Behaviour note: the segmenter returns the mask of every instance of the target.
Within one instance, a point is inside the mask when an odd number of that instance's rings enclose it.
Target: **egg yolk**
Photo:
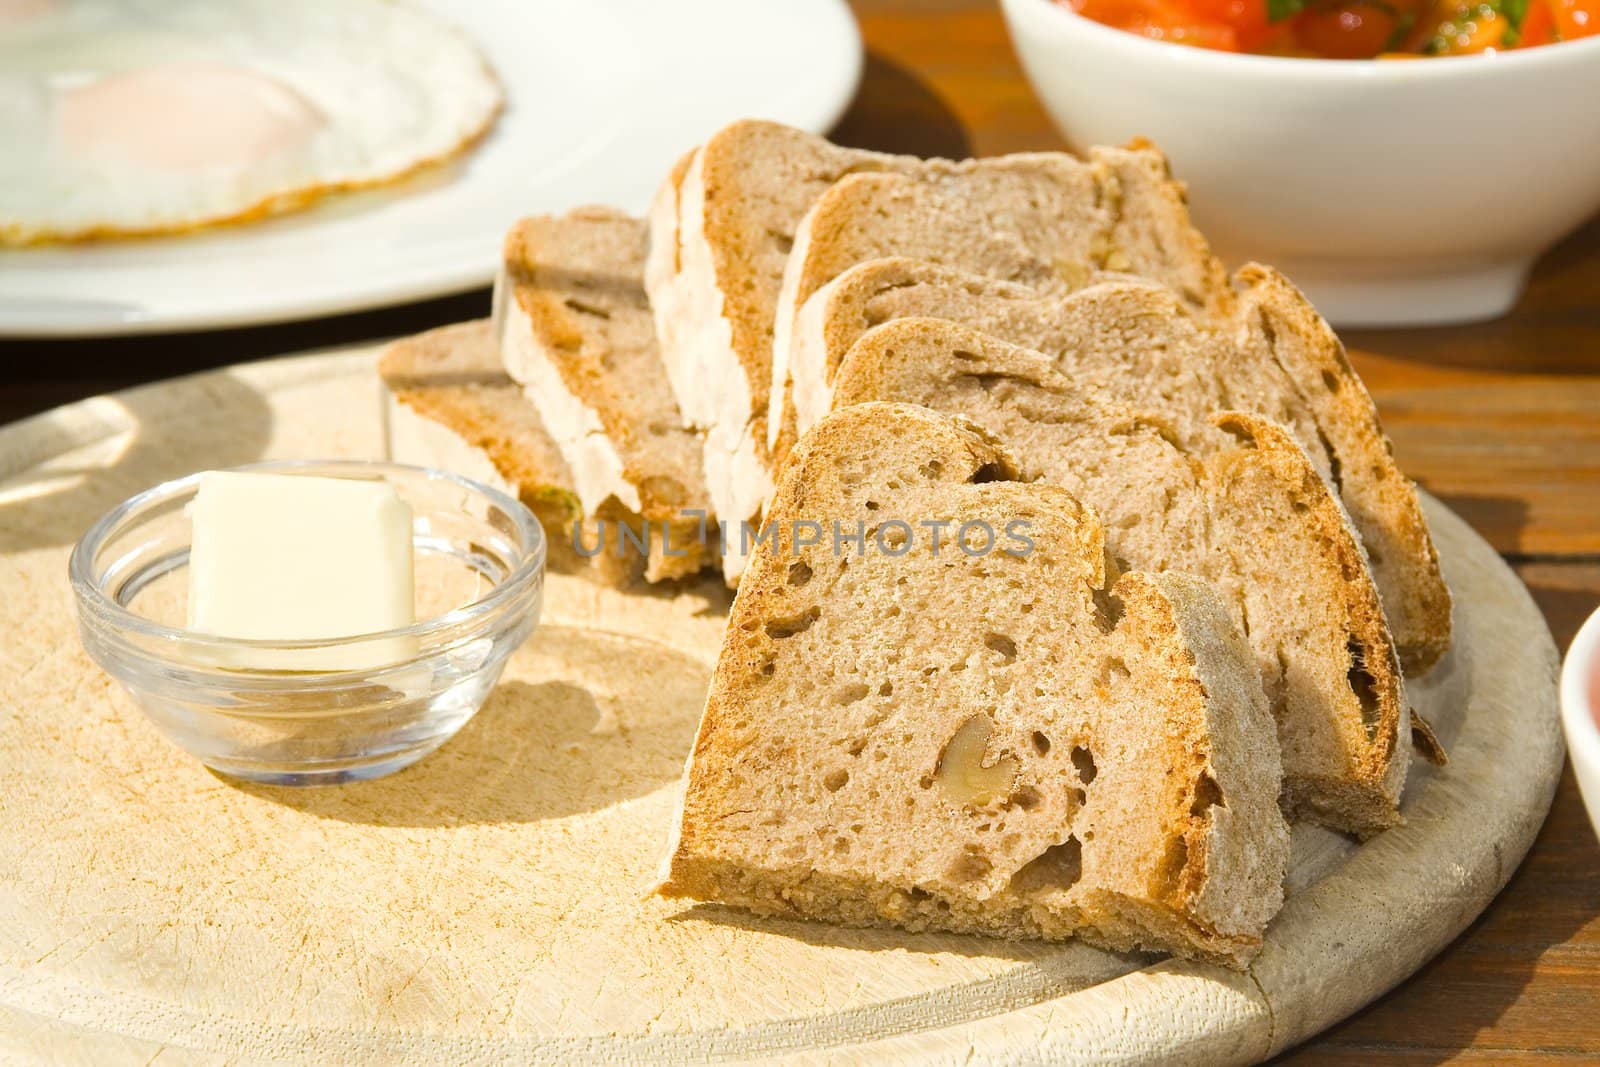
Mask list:
[[[151,169],[178,171],[255,165],[305,144],[326,121],[322,112],[294,89],[262,73],[221,64],[185,63],[142,68],[116,73],[63,92],[57,110],[59,136],[69,152],[81,156],[129,162]]]

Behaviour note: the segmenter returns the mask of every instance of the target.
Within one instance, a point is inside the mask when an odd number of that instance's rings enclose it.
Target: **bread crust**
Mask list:
[[[422,416],[449,426],[486,454],[502,475],[540,504],[541,520],[562,524],[580,514],[569,471],[552,441],[500,363],[489,320],[483,319],[441,327],[389,343],[379,355],[378,374],[393,397]]]
[[[673,547],[671,555],[652,543],[648,571],[652,581],[696,573],[715,559],[710,542],[701,535],[712,513],[701,467],[701,441],[685,424],[662,370],[653,321],[642,284],[648,236],[646,223],[610,208],[580,208],[560,217],[542,216],[523,219],[509,230],[496,295],[496,331],[507,370],[523,387],[562,451],[586,510],[593,514],[621,509],[648,524],[653,542],[665,535]]]
[[[1362,538],[1385,593],[1385,606],[1399,640],[1401,658],[1407,669],[1419,673],[1428,670],[1449,650],[1452,626],[1450,592],[1440,573],[1436,548],[1413,481],[1402,472],[1394,458],[1392,442],[1382,428],[1374,402],[1334,331],[1298,289],[1277,270],[1253,262],[1237,271],[1232,282],[1239,295],[1238,327],[1245,344],[1263,343],[1291,380],[1298,384],[1338,467],[1324,471],[1336,484]]]
[[[1121,250],[1140,275],[1159,282],[1179,295],[1188,307],[1213,315],[1225,315],[1232,310],[1233,298],[1225,269],[1205,238],[1189,219],[1187,185],[1174,177],[1169,160],[1153,142],[1139,136],[1120,148],[1097,146],[1089,148],[1088,158],[1108,168],[1119,192],[1114,205],[1118,218],[1113,227],[1112,246]],[[1106,270],[1120,270],[1124,268],[1106,263]],[[1126,209],[1130,203],[1138,206],[1131,214]]]
[[[744,119],[724,127],[682,160],[659,189],[651,210],[651,248],[646,283],[668,376],[684,416],[704,436],[704,467],[714,510],[729,523],[759,522],[762,506],[773,490],[776,467],[769,446],[766,422],[777,294],[796,226],[812,200],[838,178],[853,171],[920,167],[922,160],[840,147],[809,133],[770,122]],[[736,584],[745,559],[735,546],[723,554],[724,571],[730,585]]]
[[[1347,633],[1347,659],[1334,664],[1334,672],[1360,678],[1357,702],[1366,743],[1350,749],[1352,760],[1346,774],[1285,778],[1284,808],[1294,818],[1306,818],[1366,837],[1401,823],[1400,798],[1409,768],[1412,720],[1398,652],[1365,552],[1347,513],[1312,466],[1303,449],[1282,426],[1249,413],[1221,411],[1215,418],[1216,425],[1250,444],[1230,459],[1253,464],[1270,474],[1293,504],[1318,549],[1325,573],[1341,595],[1328,609]]]
[[[450,469],[497,486],[527,505],[543,527],[548,543],[547,564],[552,571],[577,574],[604,585],[625,586],[641,578],[645,561],[611,551],[583,556],[572,545],[575,523],[586,545],[595,545],[598,532],[592,518],[585,519],[571,474],[534,408],[501,366],[491,323],[486,319],[442,327],[389,343],[380,355],[378,368],[387,396],[387,432],[390,456],[397,461]],[[627,515],[607,512],[603,517],[612,522],[629,522]]]

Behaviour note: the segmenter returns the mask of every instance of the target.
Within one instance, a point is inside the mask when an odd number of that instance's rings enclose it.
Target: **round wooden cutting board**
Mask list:
[[[256,364],[88,401],[0,430],[0,1061],[207,1063],[276,1061],[465,1063],[819,1058],[835,1062],[1011,1060],[1045,1062],[1256,1059],[1291,1045],[1356,1009],[1412,972],[1467,925],[1505,883],[1542,824],[1563,758],[1555,708],[1556,653],[1541,616],[1509,568],[1463,522],[1431,500],[1428,511],[1456,606],[1456,648],[1409,693],[1451,752],[1447,768],[1417,764],[1403,800],[1407,823],[1361,846],[1316,828],[1296,827],[1289,901],[1249,973],[1057,945],[831,928],[655,899],[649,895],[728,602],[713,583],[672,594],[624,594],[552,576],[543,623],[481,713],[438,754],[386,780],[305,790],[245,786],[217,777],[164,741],[80,648],[65,574],[70,545],[95,518],[129,494],[170,476],[269,457],[371,457],[383,454],[379,393],[372,349]]]

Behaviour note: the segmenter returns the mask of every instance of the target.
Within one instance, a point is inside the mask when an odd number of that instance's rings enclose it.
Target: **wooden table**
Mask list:
[[[1600,223],[1599,219],[1546,256],[1516,311],[1496,323],[1456,328],[1347,332],[1356,364],[1376,398],[1404,469],[1473,524],[1515,567],[1540,604],[1563,650],[1584,617],[1600,603]],[[1395,992],[1287,1057],[1294,1063],[1600,1061],[1600,853],[1569,770],[1561,783],[1548,824],[1506,891],[1459,940]],[[889,150],[953,156],[1057,148],[1062,145],[1021,76],[996,8],[978,0],[855,0],[869,47],[865,84],[836,134],[845,143]],[[262,329],[108,341],[0,343],[0,422],[103,391],[213,366],[342,342],[396,335],[485,313],[486,291],[400,308]]]

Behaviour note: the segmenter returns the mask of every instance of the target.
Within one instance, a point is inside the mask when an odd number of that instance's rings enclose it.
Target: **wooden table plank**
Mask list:
[[[1404,354],[1408,359],[1433,366],[1550,374],[1569,373],[1600,375],[1600,257],[1594,253],[1600,245],[1600,219],[1595,219],[1541,258],[1513,314],[1491,322],[1416,330],[1377,330],[1347,331],[1344,338],[1353,347],[1393,354]]]
[[[1060,140],[1033,94],[1019,76],[1004,26],[990,5],[954,0],[934,0],[912,4],[869,0],[854,3],[868,47],[870,66],[898,71],[894,84],[867,85],[836,132],[841,142],[926,155],[988,155],[1059,145]],[[886,121],[915,101],[918,118],[916,125]]]
[[[1463,516],[1501,552],[1523,555],[1590,555],[1600,553],[1600,369],[1594,374],[1525,373],[1443,366],[1412,357],[1404,359],[1354,352],[1351,357],[1375,398],[1403,469]]]

